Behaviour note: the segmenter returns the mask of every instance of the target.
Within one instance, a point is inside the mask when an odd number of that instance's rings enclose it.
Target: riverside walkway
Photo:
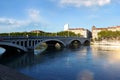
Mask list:
[[[36,80],[23,74],[18,72],[17,71],[2,65],[0,65],[0,80]]]

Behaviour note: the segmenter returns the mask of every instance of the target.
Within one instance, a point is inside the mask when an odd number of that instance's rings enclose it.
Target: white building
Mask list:
[[[69,28],[69,24],[65,24],[64,27],[64,31],[67,31]]]
[[[109,27],[105,28],[96,28],[94,25],[92,28],[92,38],[94,39],[98,39],[98,33],[102,31],[120,31],[120,26]]]
[[[89,37],[90,38],[91,37],[91,33],[88,29],[80,28],[69,28],[69,24],[65,24],[64,27],[64,31],[70,31],[76,33],[74,34],[79,34],[83,37],[88,38]]]

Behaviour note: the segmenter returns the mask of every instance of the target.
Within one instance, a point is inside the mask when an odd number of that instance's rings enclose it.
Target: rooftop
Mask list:
[[[104,30],[113,29],[120,28],[120,26],[111,27],[103,28],[96,28],[95,26],[91,29],[94,30]]]
[[[69,30],[86,30],[83,28],[69,28]]]

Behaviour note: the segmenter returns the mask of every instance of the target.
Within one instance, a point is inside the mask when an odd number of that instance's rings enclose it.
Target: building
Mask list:
[[[67,31],[69,28],[69,24],[65,24],[64,27],[64,31]]]
[[[29,31],[35,33],[40,33],[44,31],[38,30],[31,30],[33,31]]]
[[[70,31],[76,33],[74,34],[79,34],[83,37],[87,38],[91,38],[91,33],[88,29],[80,28],[69,28],[69,24],[65,24],[64,27],[64,31]]]
[[[98,37],[98,33],[101,31],[107,30],[112,31],[120,31],[120,26],[111,27],[103,28],[96,28],[94,25],[92,28],[92,37],[93,39],[97,39]]]

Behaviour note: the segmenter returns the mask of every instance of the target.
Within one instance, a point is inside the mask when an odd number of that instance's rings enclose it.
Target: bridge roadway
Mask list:
[[[61,47],[66,47],[70,45],[74,42],[76,41],[80,44],[82,45],[87,44],[91,43],[90,42],[90,39],[89,38],[77,37],[67,37],[55,36],[57,37],[53,36],[55,37],[41,36],[16,36],[18,37],[14,36],[5,36],[3,37],[4,36],[0,37],[0,47],[2,47],[6,49],[6,52],[14,52],[12,51],[22,52],[20,51],[26,52],[31,50],[31,51],[35,49],[36,47],[42,43],[47,43],[48,47],[54,47],[56,43],[59,43]]]

